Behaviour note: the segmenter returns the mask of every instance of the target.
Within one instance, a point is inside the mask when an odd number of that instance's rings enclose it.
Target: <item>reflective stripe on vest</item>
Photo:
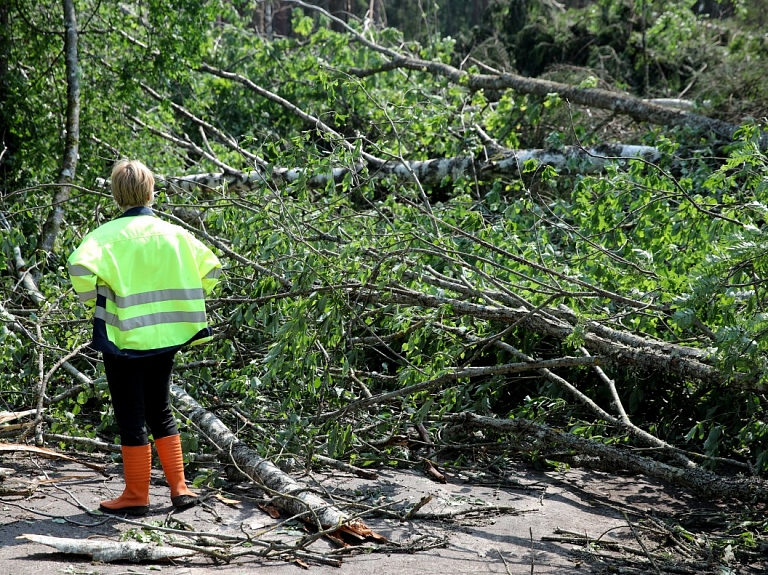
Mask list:
[[[106,308],[97,304],[94,316],[124,333],[137,328],[176,323],[193,323],[198,324],[206,322],[206,314],[204,310],[198,311],[185,311],[179,310],[154,312],[123,319],[119,315],[129,315],[132,307],[153,303],[168,302],[176,302],[180,304],[195,303],[203,301],[204,295],[202,288],[181,289],[170,289],[147,292],[125,296],[118,296],[108,286],[100,285],[96,290],[98,295],[104,296],[105,300],[115,304],[117,314],[108,312]]]
[[[68,271],[71,276],[82,276],[93,275],[93,272],[87,268],[81,265],[69,264],[68,267]]]
[[[108,301],[114,302],[117,307],[123,309],[133,306],[170,301],[174,301],[203,300],[205,295],[202,288],[172,289],[167,289],[135,294],[128,296],[118,296],[107,286],[98,286],[97,292],[104,295]]]
[[[68,264],[68,270],[69,274],[72,278],[73,282],[77,282],[79,278],[91,276],[92,277],[94,276],[93,272],[87,268],[81,265],[76,265]],[[80,302],[85,303],[98,297],[96,289],[85,292],[81,291],[77,291]],[[78,287],[76,283],[73,283],[74,287]],[[83,290],[82,286],[79,287]]]
[[[206,321],[206,316],[205,312],[160,312],[136,317],[124,320],[120,320],[117,315],[109,313],[103,308],[97,307],[94,313],[95,317],[104,321],[108,325],[115,327],[124,332],[139,328],[163,324],[178,323],[202,323]]]

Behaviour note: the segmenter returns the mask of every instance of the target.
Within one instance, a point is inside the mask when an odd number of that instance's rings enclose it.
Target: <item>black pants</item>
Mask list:
[[[122,446],[139,446],[148,444],[147,425],[155,440],[179,433],[171,410],[169,393],[170,379],[175,351],[144,357],[134,357],[130,358],[104,353],[103,360],[116,420],[120,431]]]

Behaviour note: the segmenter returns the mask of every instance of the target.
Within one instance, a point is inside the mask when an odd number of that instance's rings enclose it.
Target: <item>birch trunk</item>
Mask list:
[[[350,521],[350,517],[313,493],[305,486],[300,484],[269,461],[262,458],[247,445],[236,437],[220,420],[201,406],[179,386],[171,385],[171,393],[175,400],[175,407],[200,428],[220,451],[225,462],[234,464],[274,496],[273,505],[291,515],[299,515],[323,529],[340,528],[345,524],[355,533],[366,536],[371,534],[370,530],[359,520]]]
[[[78,159],[79,147],[80,87],[78,64],[78,51],[77,47],[78,39],[76,16],[73,0],[64,0],[65,46],[65,55],[67,90],[66,134],[64,155],[58,181],[60,186],[54,196],[53,205],[46,221],[43,226],[40,247],[47,253],[51,253],[64,216],[64,204],[68,201],[71,191],[70,185],[74,178]]]
[[[259,170],[240,173],[218,172],[166,178],[171,190],[189,191],[196,188],[220,188],[225,186],[229,191],[246,192],[260,187],[273,180],[290,184],[306,176],[309,187],[322,188],[330,181],[338,183],[350,174],[358,178],[375,179],[393,178],[404,182],[417,181],[426,186],[439,185],[444,179],[475,178],[490,180],[502,177],[519,177],[526,162],[533,160],[541,167],[550,166],[561,172],[582,173],[592,173],[604,170],[609,164],[634,159],[653,161],[659,159],[659,152],[655,147],[617,144],[613,145],[608,144],[587,149],[571,145],[557,151],[539,149],[529,150],[504,150],[490,158],[480,158],[472,156],[461,156],[420,161],[408,161],[366,162],[353,167],[339,167],[325,173],[312,172],[310,176],[301,168],[273,167],[269,174]]]
[[[24,534],[17,538],[52,547],[65,554],[84,555],[92,556],[93,560],[101,562],[127,561],[134,562],[168,560],[193,555],[194,551],[172,547],[149,545],[130,541],[118,542],[103,540],[62,538],[33,534]]]
[[[379,66],[366,69],[351,68],[344,71],[358,77],[365,77],[384,72],[399,69],[428,73],[444,77],[451,83],[465,86],[472,91],[511,89],[519,93],[545,97],[554,93],[574,104],[607,110],[630,117],[635,120],[669,127],[685,125],[695,129],[711,132],[724,139],[731,140],[740,126],[701,115],[674,109],[618,92],[592,88],[586,89],[571,85],[535,78],[529,78],[510,73],[472,74],[445,63],[409,57],[373,42],[319,6],[299,0],[287,0],[306,9],[322,13],[353,36],[357,42],[382,55],[383,61]],[[768,148],[768,132],[762,132],[759,142],[762,149]]]

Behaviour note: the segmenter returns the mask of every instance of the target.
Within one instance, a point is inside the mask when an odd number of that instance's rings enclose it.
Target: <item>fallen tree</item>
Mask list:
[[[659,157],[658,149],[649,146],[608,144],[588,149],[576,146],[567,146],[560,150],[516,150],[499,149],[491,150],[493,158],[485,157],[465,156],[417,161],[369,161],[354,167],[337,167],[326,173],[314,171],[307,173],[304,169],[275,166],[248,172],[233,171],[176,176],[158,177],[160,185],[172,193],[192,191],[199,187],[208,190],[220,189],[235,193],[244,193],[261,188],[273,182],[280,184],[293,184],[302,179],[309,187],[322,188],[331,183],[340,183],[346,178],[373,180],[391,178],[405,182],[417,182],[425,186],[437,186],[447,178],[453,180],[476,177],[485,180],[505,177],[514,178],[520,177],[529,161],[533,170],[551,166],[560,172],[584,174],[601,172],[607,165],[632,160],[656,161]]]
[[[523,94],[529,94],[545,98],[555,94],[574,104],[601,109],[628,116],[634,120],[664,126],[686,126],[696,130],[712,133],[727,141],[732,141],[740,126],[649,100],[644,100],[621,92],[592,88],[585,88],[537,78],[528,78],[513,73],[499,72],[484,74],[470,73],[445,63],[410,56],[371,41],[347,23],[320,7],[298,0],[286,0],[311,12],[317,12],[344,28],[360,44],[381,55],[382,63],[368,68],[346,68],[343,72],[361,78],[395,70],[408,70],[428,73],[445,78],[453,84],[465,86],[471,90],[498,90],[511,89]],[[762,149],[768,148],[768,133],[762,133],[758,140]]]
[[[585,457],[580,460],[582,465],[611,470],[621,469],[654,477],[683,488],[700,497],[719,499],[736,499],[747,502],[768,503],[768,483],[761,478],[744,476],[730,477],[721,476],[700,467],[679,468],[635,453],[628,449],[603,444],[560,431],[538,422],[518,419],[502,419],[482,416],[471,413],[444,416],[442,420],[461,424],[471,428],[511,434],[516,437],[515,445],[544,451],[565,449]]]
[[[127,13],[135,28],[120,29],[121,50],[99,46],[100,34],[80,34],[95,69],[124,88],[131,98],[101,98],[100,83],[81,77],[110,122],[82,147],[78,173],[82,195],[66,204],[66,224],[55,237],[63,258],[94,225],[111,217],[108,193],[85,193],[117,156],[141,157],[162,174],[157,214],[185,227],[215,249],[225,265],[225,277],[207,309],[217,337],[207,348],[186,351],[185,382],[200,404],[176,389],[178,406],[223,457],[259,483],[285,511],[330,531],[355,520],[346,510],[333,507],[269,462],[283,452],[357,474],[379,466],[424,464],[431,474],[457,443],[476,456],[469,423],[451,444],[441,440],[451,422],[435,416],[469,411],[502,420],[544,422],[539,443],[511,428],[532,451],[552,443],[593,464],[607,441],[620,441],[664,456],[661,467],[611,451],[601,459],[614,468],[652,474],[709,497],[764,497],[760,481],[723,482],[702,463],[759,474],[766,469],[765,398],[765,243],[759,232],[766,212],[762,157],[742,141],[728,159],[712,158],[722,140],[732,138],[736,127],[633,99],[622,93],[587,89],[483,69],[479,75],[448,64],[442,52],[431,61],[382,47],[387,35],[328,32],[318,20],[297,18],[297,36],[268,43],[233,25],[206,29],[201,56],[179,64],[174,74],[142,73],[141,59],[165,57],[141,36],[144,24]],[[38,225],[35,214],[54,213],[32,186],[4,196],[1,234],[16,273],[2,272],[0,358],[11,375],[4,388],[17,411],[30,411],[30,389],[35,389],[37,440],[66,442],[66,434],[114,436],[104,387],[92,384],[101,374],[98,356],[84,347],[90,335],[86,316],[70,294],[64,268],[35,263],[37,245],[22,241]],[[566,115],[541,111],[562,101],[610,112],[597,116],[692,126],[717,137],[686,145],[692,156],[665,170],[679,143],[674,130],[616,138],[629,144],[598,144],[600,119],[570,118],[570,125],[543,126]],[[534,94],[529,98],[485,99],[486,88]],[[116,448],[103,440],[80,437],[78,444],[107,452]],[[109,22],[109,5],[101,4],[93,22]],[[584,136],[585,146],[563,146],[573,135]],[[28,424],[16,423],[9,433],[32,432]],[[502,440],[486,448],[515,453]],[[29,271],[42,269],[37,285]],[[563,437],[549,430],[572,429]]]
[[[301,485],[271,462],[262,458],[246,444],[238,439],[222,422],[211,413],[203,408],[188,394],[178,386],[174,385],[170,388],[172,396],[176,401],[175,407],[199,428],[212,443],[224,463],[234,464],[238,470],[251,478],[271,496],[273,505],[291,515],[314,525],[319,530],[342,531],[356,535],[361,539],[378,536],[363,522],[339,510],[316,495],[306,485]]]

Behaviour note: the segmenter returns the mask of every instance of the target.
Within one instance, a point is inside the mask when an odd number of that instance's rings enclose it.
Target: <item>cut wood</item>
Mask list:
[[[52,547],[65,554],[84,555],[92,556],[93,560],[102,562],[127,561],[134,562],[166,560],[193,555],[195,551],[173,547],[161,547],[133,542],[117,542],[104,540],[61,538],[32,534],[23,534],[17,538]]]
[[[2,424],[19,419],[32,414],[36,414],[36,410],[32,409],[33,410],[18,411],[20,412],[6,411],[0,412],[0,424]]]
[[[179,386],[171,385],[171,393],[176,402],[175,407],[186,417],[198,426],[220,452],[225,463],[233,463],[243,472],[255,481],[273,496],[272,505],[292,516],[299,516],[322,529],[343,529],[364,538],[378,536],[360,520],[352,518],[310,491],[308,487],[299,483],[271,462],[261,457],[231,432],[228,427],[214,415],[205,409]]]

